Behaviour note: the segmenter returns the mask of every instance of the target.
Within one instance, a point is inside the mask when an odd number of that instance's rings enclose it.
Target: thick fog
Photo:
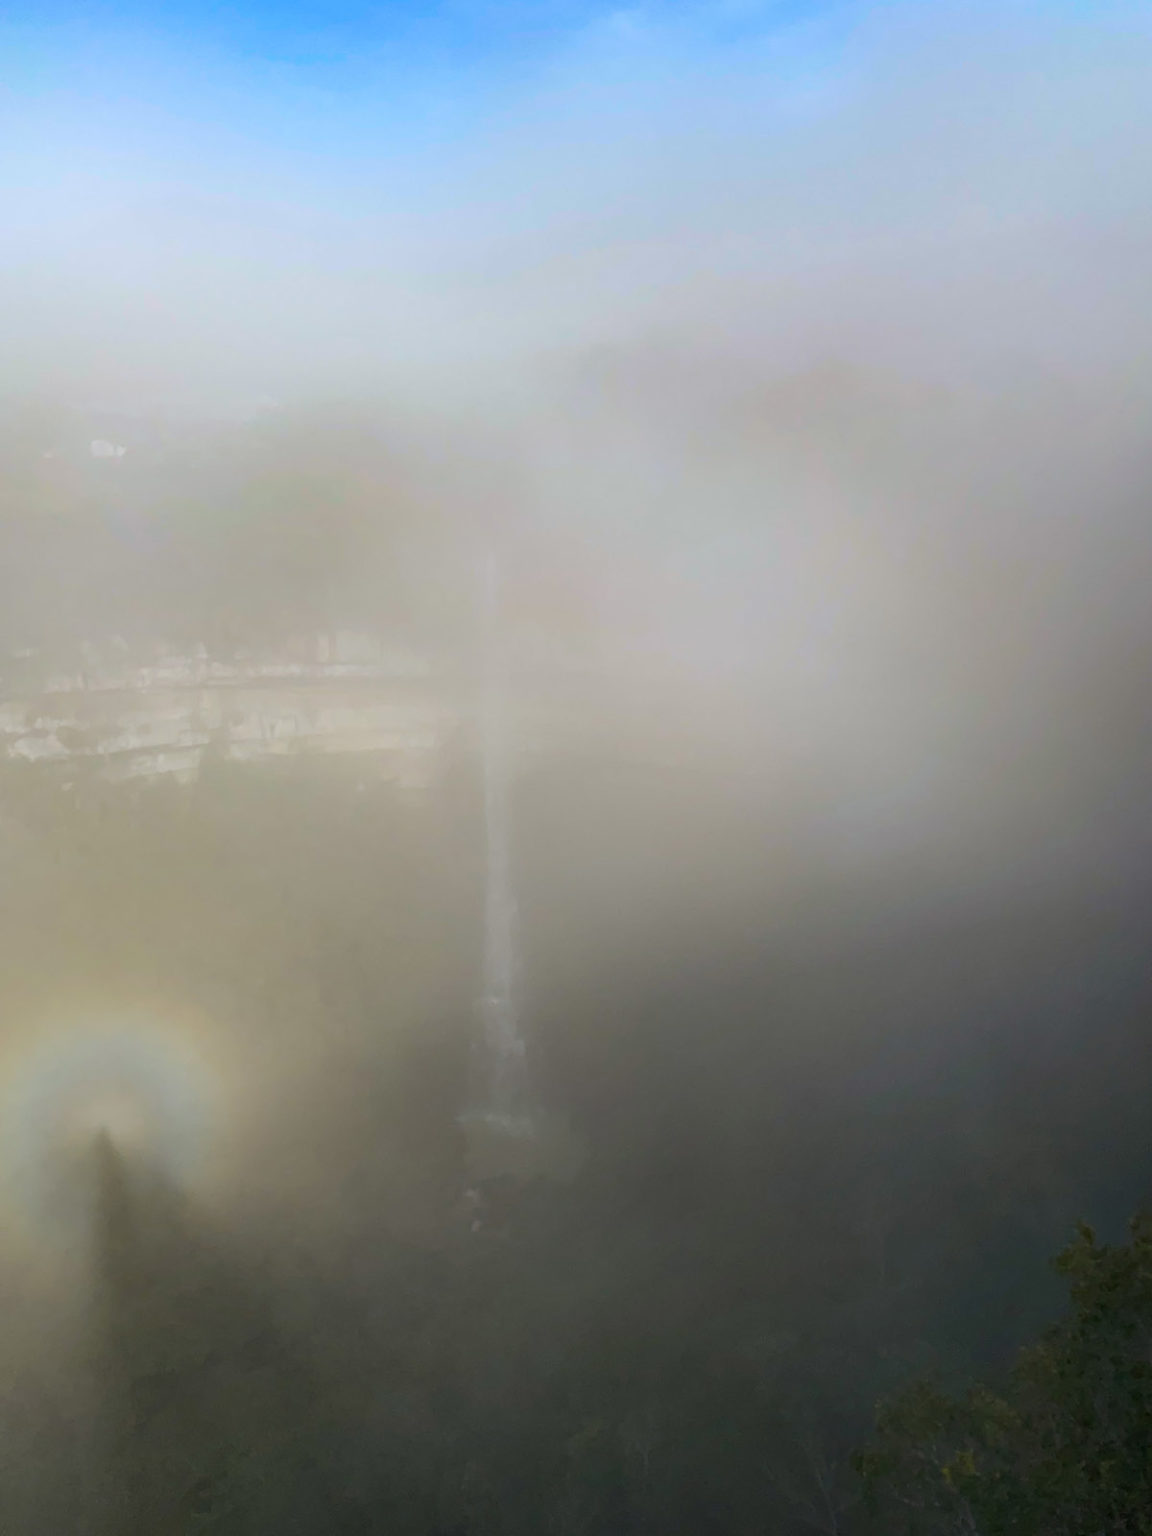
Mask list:
[[[0,1135],[5,1231],[0,1527],[16,1532],[866,1532],[848,1461],[880,1396],[924,1369],[958,1379],[1006,1360],[1059,1305],[1045,1261],[1081,1216],[1112,1230],[1148,1195],[1146,863],[1152,831],[1152,520],[1149,516],[1152,32],[1143,6],[993,5],[664,6],[506,15],[519,47],[485,54],[486,19],[467,6],[386,24],[316,16],[276,27],[114,14],[1,23],[0,218]]]

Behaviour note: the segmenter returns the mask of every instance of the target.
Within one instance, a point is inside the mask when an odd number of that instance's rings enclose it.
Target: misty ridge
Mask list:
[[[499,1536],[1146,1532],[1152,1503],[1149,1261],[1149,1174],[1152,665],[1149,306],[1152,33],[1136,5],[819,6],[767,23],[757,7],[656,7],[581,18],[508,71],[422,63],[407,76],[384,47],[305,69],[284,37],[258,69],[211,37],[185,59],[159,31],[58,28],[9,94],[0,159],[0,839],[1,1529],[22,1533]]]

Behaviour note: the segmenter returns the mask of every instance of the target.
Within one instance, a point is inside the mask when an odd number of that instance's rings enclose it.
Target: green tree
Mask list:
[[[955,1398],[927,1383],[916,1383],[880,1410],[876,1441],[856,1458],[874,1511],[883,1518],[883,1531],[919,1536],[968,1532],[991,1536],[1148,1536],[1152,1531],[1152,1213],[1133,1219],[1128,1243],[1103,1245],[1085,1224],[1055,1262],[1070,1284],[1072,1310],[1039,1341],[1020,1355],[1000,1393],[980,1385]]]

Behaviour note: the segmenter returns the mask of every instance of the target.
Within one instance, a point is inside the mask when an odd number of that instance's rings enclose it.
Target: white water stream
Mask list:
[[[481,714],[481,746],[485,848],[484,925],[480,1010],[483,1036],[478,1111],[486,1119],[508,1130],[523,1132],[528,1130],[526,1055],[519,1014],[519,925],[511,862],[509,812],[510,751],[508,722],[507,661],[501,637],[499,568],[495,557],[488,557],[484,574],[484,645]]]

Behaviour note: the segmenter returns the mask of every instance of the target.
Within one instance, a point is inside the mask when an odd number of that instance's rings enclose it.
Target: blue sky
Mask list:
[[[230,155],[248,171],[257,148],[271,185],[288,163],[294,174],[317,171],[316,182],[355,180],[357,167],[410,162],[421,176],[432,158],[504,126],[529,100],[603,96],[642,112],[655,93],[707,66],[746,68],[758,49],[777,48],[770,70],[779,82],[829,69],[859,7],[853,0],[659,0],[645,4],[591,4],[586,0],[452,0],[448,3],[323,4],[307,0],[236,4],[94,0],[84,5],[18,0],[0,12],[0,180],[50,165],[105,168],[113,181],[160,155],[180,174],[211,169],[227,181]]]
[[[127,0],[97,0],[79,5],[50,0],[40,5],[19,0],[3,9],[8,23],[29,34],[63,41],[97,32],[143,32],[193,46],[203,46],[252,58],[318,66],[354,63],[368,54],[394,50],[420,60],[454,58],[474,65],[527,58],[598,26],[686,24],[717,41],[733,39],[844,7],[844,0],[651,0],[644,4],[608,4],[579,0],[450,0],[446,3],[376,3],[328,4],[307,0],[225,4]]]
[[[579,0],[457,0],[443,5],[212,4],[9,0],[0,19],[0,318],[8,349],[0,371],[99,367],[252,377],[259,392],[277,393],[274,376],[309,366],[331,377],[437,359],[438,378],[481,374],[526,351],[561,351],[666,324],[709,326],[727,305],[726,331],[784,340],[800,327],[873,324],[881,288],[940,317],[964,309],[952,288],[975,273],[1022,270],[1024,243],[1051,226],[1110,231],[1152,204],[1144,180],[1152,105],[1149,10],[1131,0],[669,0],[606,6]],[[928,320],[915,319],[900,334],[931,336]],[[1041,260],[1051,266],[1065,247],[1050,239]],[[1005,290],[1004,323],[1022,310]]]
[[[84,5],[15,1],[0,12],[0,70],[9,105],[102,100],[129,120],[155,105],[186,117],[242,117],[245,105],[269,111],[285,125],[314,98],[347,123],[350,151],[363,125],[357,110],[389,100],[397,106],[393,116],[379,116],[375,128],[406,140],[437,129],[427,103],[436,94],[452,98],[451,130],[465,132],[515,94],[541,87],[573,64],[644,72],[644,63],[697,66],[703,57],[722,58],[782,37],[800,38],[807,30],[814,57],[834,47],[837,33],[862,7],[853,0],[653,0],[643,4],[593,4],[586,0],[452,0],[448,3],[323,4],[308,0],[229,4],[96,0]]]

